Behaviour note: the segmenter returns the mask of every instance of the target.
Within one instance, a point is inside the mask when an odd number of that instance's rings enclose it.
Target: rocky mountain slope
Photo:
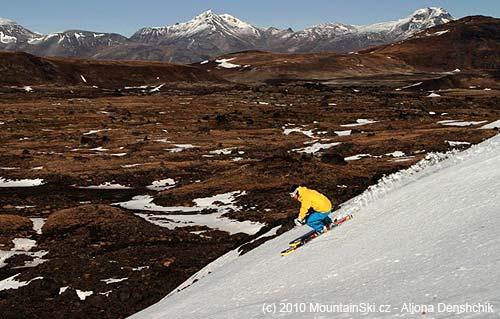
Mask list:
[[[438,77],[457,77],[474,70],[484,71],[489,69],[487,77],[498,77],[500,62],[499,54],[500,50],[500,19],[481,16],[465,18],[427,29],[405,40],[360,51],[354,54],[318,53],[295,53],[291,54],[250,51],[224,55],[197,65],[232,81],[248,83],[255,82],[272,82],[295,81],[303,79],[313,79],[324,82],[347,77],[378,77],[391,75],[392,78],[418,72],[432,72]],[[469,83],[473,82],[469,76]]]
[[[129,59],[153,60],[188,63],[204,60],[223,54],[247,50],[259,50],[275,52],[347,52],[401,40],[430,27],[450,22],[454,19],[445,9],[432,7],[417,10],[407,17],[394,21],[361,26],[338,23],[329,23],[321,24],[296,32],[290,29],[282,30],[275,28],[259,28],[228,14],[219,15],[210,10],[199,15],[189,21],[157,28],[147,27],[139,30],[129,38],[117,34],[75,30],[45,35],[36,34],[9,20],[1,20],[0,31],[0,49],[11,51],[22,51],[44,56],[56,56],[86,58]]]

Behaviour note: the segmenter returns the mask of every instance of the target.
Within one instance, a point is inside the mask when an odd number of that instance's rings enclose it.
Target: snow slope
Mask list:
[[[392,317],[422,317],[424,311],[427,318],[473,317],[498,318],[500,314],[500,237],[498,233],[500,226],[500,135],[490,139],[463,152],[452,154],[444,160],[436,156],[405,171],[386,177],[376,186],[343,205],[341,214],[358,209],[353,220],[313,241],[290,255],[282,257],[279,252],[287,246],[288,241],[307,231],[307,226],[296,228],[273,239],[244,255],[229,261],[189,287],[132,316],[131,318],[263,318],[272,317],[313,318],[348,318],[365,316],[369,318]],[[349,308],[340,308],[340,303]]]

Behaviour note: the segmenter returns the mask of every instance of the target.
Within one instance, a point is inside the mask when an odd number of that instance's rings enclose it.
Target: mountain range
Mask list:
[[[115,33],[106,33],[78,30],[72,30],[44,35],[33,32],[10,20],[0,18],[0,51],[22,51],[42,56],[56,56],[80,58],[146,60],[190,63],[212,58],[227,53],[249,50],[257,50],[288,53],[327,52],[350,52],[373,46],[404,40],[416,33],[431,27],[455,20],[445,9],[434,7],[418,9],[407,17],[395,21],[359,26],[340,23],[322,23],[297,32],[291,29],[259,28],[228,14],[219,15],[210,10],[202,13],[190,21],[162,27],[148,27],[140,29],[129,38]]]

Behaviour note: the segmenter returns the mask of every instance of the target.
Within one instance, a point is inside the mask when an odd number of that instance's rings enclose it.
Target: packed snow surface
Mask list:
[[[497,233],[500,226],[500,202],[497,195],[500,185],[500,134],[465,151],[452,153],[447,156],[429,154],[425,160],[404,171],[385,177],[375,186],[342,205],[338,215],[354,212],[354,219],[334,230],[326,233],[290,255],[282,257],[279,252],[288,246],[289,241],[308,231],[308,226],[297,227],[236,258],[226,256],[227,262],[185,289],[132,316],[131,318],[264,318],[277,317],[306,318],[343,318],[422,317],[422,306],[428,318],[498,318],[500,309],[498,294],[500,290],[500,238]],[[467,304],[475,306],[482,313],[460,312]],[[333,306],[340,304],[347,305],[343,312]],[[364,312],[360,307],[363,303],[366,307]]]
[[[493,122],[492,122],[481,127],[481,129],[489,129],[500,128],[500,120],[498,120]]]

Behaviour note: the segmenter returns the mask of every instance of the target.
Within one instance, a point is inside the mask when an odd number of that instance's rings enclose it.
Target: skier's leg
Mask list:
[[[307,225],[314,229],[315,231],[320,232],[322,231],[324,225],[325,213],[314,212],[308,216],[307,221]],[[328,217],[328,214],[325,215]]]

